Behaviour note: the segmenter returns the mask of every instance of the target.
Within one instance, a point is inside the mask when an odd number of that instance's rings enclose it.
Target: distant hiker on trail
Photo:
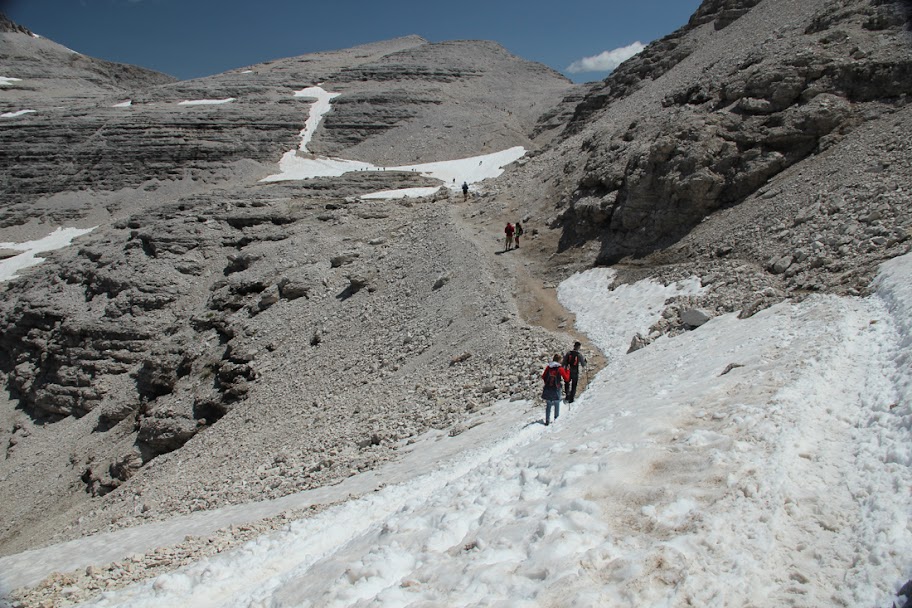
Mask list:
[[[566,382],[570,379],[569,372],[560,364],[561,358],[559,354],[555,354],[552,361],[547,365],[542,375],[544,385],[542,396],[546,403],[545,418],[544,425],[550,425],[550,415],[553,407],[555,422],[559,415],[559,409],[561,397],[561,386],[562,380]]]
[[[515,229],[513,225],[508,222],[504,230],[505,236],[505,247],[504,251],[507,251],[511,249],[513,241],[513,237]]]
[[[514,237],[515,247],[518,248],[520,247],[520,238],[524,233],[523,227],[518,220],[515,225],[515,233]]]
[[[568,403],[573,403],[575,397],[579,375],[579,367],[587,364],[585,357],[580,351],[581,343],[577,341],[573,344],[573,349],[567,352],[563,357],[562,364],[568,371],[569,378],[565,382],[565,394]]]
[[[462,186],[461,186],[464,197],[464,201],[467,200],[467,196],[469,188],[467,182],[463,182]]]

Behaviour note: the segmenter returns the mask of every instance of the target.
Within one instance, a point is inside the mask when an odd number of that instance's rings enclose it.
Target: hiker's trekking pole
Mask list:
[[[584,367],[586,374],[586,387],[588,388],[590,382],[589,378],[588,367],[588,363],[589,359],[587,357],[586,361],[587,363]]]

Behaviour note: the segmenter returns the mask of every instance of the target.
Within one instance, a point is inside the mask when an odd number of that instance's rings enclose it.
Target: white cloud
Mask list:
[[[571,73],[592,72],[602,72],[611,71],[618,67],[622,62],[632,57],[642,51],[646,47],[638,41],[626,46],[603,52],[597,55],[589,57],[585,57],[572,63],[566,70]]]

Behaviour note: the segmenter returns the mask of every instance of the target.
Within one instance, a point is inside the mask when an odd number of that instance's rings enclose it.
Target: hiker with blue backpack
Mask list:
[[[547,365],[542,375],[544,385],[542,396],[546,403],[545,418],[544,423],[547,427],[550,423],[551,410],[554,409],[554,421],[559,417],[562,382],[568,382],[570,379],[570,372],[561,365],[561,355],[555,354],[552,361]]]

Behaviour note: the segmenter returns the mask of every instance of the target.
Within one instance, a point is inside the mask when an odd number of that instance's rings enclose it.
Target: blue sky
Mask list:
[[[605,78],[608,53],[626,47],[622,57],[684,25],[701,0],[563,0],[462,0],[458,2],[436,2],[429,0],[99,0],[0,0],[0,7],[15,22],[83,54],[158,70],[182,79],[204,76],[277,58],[348,47],[416,33],[433,42],[457,39],[482,39],[498,41],[512,53],[548,65],[579,82]],[[598,71],[569,72],[571,66]]]

